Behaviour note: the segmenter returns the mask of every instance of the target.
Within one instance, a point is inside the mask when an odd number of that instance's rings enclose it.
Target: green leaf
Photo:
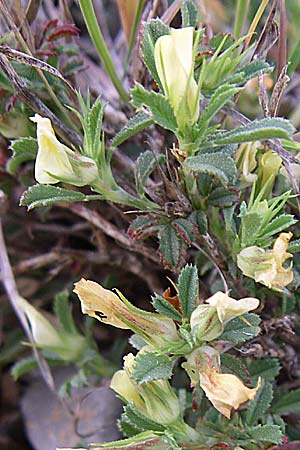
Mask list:
[[[191,222],[185,219],[178,219],[161,227],[158,235],[160,242],[159,249],[163,259],[164,266],[167,268],[171,268],[176,271],[182,266],[186,259],[187,248],[191,243],[193,236],[193,226]]]
[[[124,407],[124,413],[122,414],[120,424],[123,431],[123,424],[124,422],[131,425],[133,427],[139,432],[149,430],[161,432],[164,431],[164,427],[153,421],[149,419],[139,412],[134,405],[130,403]]]
[[[190,265],[186,265],[181,271],[178,280],[178,293],[180,305],[184,316],[185,317],[189,318],[195,308],[196,302],[198,298],[199,290],[199,285],[198,272],[196,266]]]
[[[142,383],[160,379],[169,379],[172,374],[172,364],[170,359],[165,355],[152,352],[146,352],[142,353],[138,353],[135,359],[135,363],[134,368],[132,374],[134,379],[140,384]]]
[[[207,232],[208,228],[207,218],[205,212],[201,210],[197,210],[199,211],[193,211],[188,218],[197,228],[199,234],[204,234]]]
[[[284,395],[281,395],[279,399],[272,404],[272,411],[277,414],[283,415],[293,413],[299,413],[300,409],[300,389],[295,389]]]
[[[14,152],[7,164],[7,169],[9,173],[14,174],[21,164],[24,162],[35,160],[38,148],[37,140],[31,137],[22,137],[24,138],[17,139],[12,142],[9,148]]]
[[[174,320],[180,321],[182,320],[182,316],[181,315],[175,308],[171,303],[161,296],[157,294],[155,294],[152,298],[152,304],[155,310],[160,314],[164,315],[173,319]]]
[[[164,128],[172,131],[176,132],[177,128],[177,124],[175,116],[172,108],[169,102],[166,97],[159,93],[152,91],[147,91],[140,83],[135,83],[135,87],[130,90],[131,95],[132,99],[132,104],[137,108],[141,107],[142,105],[146,105],[150,110],[152,114],[152,119],[158,124]]]
[[[295,252],[300,252],[300,239],[296,239],[298,240],[294,240],[290,242],[288,248],[288,252],[297,253]]]
[[[191,170],[197,173],[207,173],[219,179],[222,184],[226,185],[231,184],[235,181],[237,172],[235,164],[232,158],[228,155],[221,152],[214,153],[210,153],[202,154],[196,156],[188,157],[183,164],[186,168]]]
[[[244,83],[257,76],[260,72],[268,73],[273,71],[273,67],[268,64],[267,62],[258,60],[254,60],[250,62],[243,65],[239,66],[236,72],[228,78],[226,80],[227,83]]]
[[[54,312],[63,328],[67,333],[73,334],[77,333],[71,310],[71,306],[69,303],[69,292],[66,290],[55,295],[54,304]]]
[[[110,150],[112,150],[137,133],[153,123],[153,120],[150,115],[144,111],[140,111],[128,121],[128,122],[115,136],[112,140],[110,144]]]
[[[287,120],[280,118],[263,118],[265,119],[256,120],[248,124],[227,132],[216,134],[214,139],[209,142],[216,145],[232,143],[237,143],[248,142],[266,139],[279,138],[289,139],[295,130],[294,126]]]
[[[100,101],[99,96],[94,103],[91,109],[88,111],[87,122],[88,131],[90,136],[90,140],[92,144],[90,149],[89,154],[93,159],[97,161],[99,157],[101,142],[101,129],[104,111],[104,105]]]
[[[223,187],[218,187],[211,192],[208,197],[208,202],[211,206],[215,206],[221,208],[225,208],[230,206],[235,202],[237,202],[238,196],[238,192],[235,191],[233,192],[230,190]]]
[[[248,402],[247,410],[246,415],[246,421],[247,425],[252,426],[263,416],[269,407],[271,403],[273,396],[273,389],[271,383],[266,383],[262,380],[262,384],[256,394],[254,399]]]
[[[261,239],[263,240],[272,236],[288,228],[298,222],[297,221],[293,215],[287,214],[282,214],[274,219],[263,228],[262,235]],[[259,246],[259,243],[260,239],[259,238],[257,242]]]
[[[141,46],[143,57],[144,62],[153,78],[162,90],[162,87],[156,68],[154,57],[154,47],[156,42],[158,38],[164,35],[169,34],[169,28],[159,19],[153,19],[144,25]]]
[[[52,205],[58,202],[67,202],[88,201],[98,199],[102,197],[98,195],[93,195],[87,196],[82,193],[78,191],[74,191],[65,189],[50,185],[37,184],[28,188],[22,195],[20,199],[20,206],[27,206],[29,211],[30,210],[36,207]]]
[[[205,134],[207,128],[210,122],[213,118],[218,112],[235,94],[242,89],[234,85],[227,84],[223,84],[217,88],[210,98],[206,107],[201,115],[198,125],[199,133],[200,135]]]
[[[259,236],[261,229],[262,218],[259,214],[253,213],[247,213],[241,217],[241,247],[247,247],[253,245],[256,241],[257,236]]]
[[[273,381],[278,374],[281,368],[279,362],[277,358],[264,358],[266,359],[255,360],[251,361],[248,367],[252,381],[255,382],[257,381],[258,377],[262,377],[266,381]]]
[[[220,337],[220,339],[227,341],[233,342],[235,343],[244,342],[253,338],[260,332],[259,323],[260,323],[260,319],[258,315],[251,313],[247,313],[242,316],[234,319],[227,323],[224,331]]]
[[[182,3],[181,7],[182,25],[183,29],[185,27],[196,27],[199,17],[199,12],[197,7],[193,0],[186,0]]]
[[[227,373],[232,374],[237,376],[245,382],[248,382],[247,369],[246,365],[241,362],[236,356],[231,355],[227,353],[225,353],[221,355],[221,365],[222,373]]]
[[[162,164],[165,160],[165,155],[155,155],[152,151],[148,150],[142,153],[141,153],[136,162],[135,171],[135,179],[137,190],[140,195],[144,195],[144,191],[143,187],[147,179],[158,165]]]
[[[11,374],[15,381],[17,381],[23,374],[27,373],[33,369],[37,368],[37,362],[35,358],[36,357],[30,357],[19,360],[13,366],[11,370]]]
[[[281,441],[282,437],[282,433],[279,425],[259,425],[255,427],[248,431],[248,434],[252,440],[256,441],[260,441],[274,443],[279,444]]]

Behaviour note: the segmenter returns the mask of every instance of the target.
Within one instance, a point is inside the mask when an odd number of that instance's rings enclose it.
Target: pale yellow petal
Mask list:
[[[74,291],[78,296],[80,300],[83,314],[87,314],[105,323],[110,324],[118,328],[129,329],[129,327],[116,317],[115,309],[119,307],[122,311],[124,307],[122,302],[118,296],[111,291],[104,288],[97,283],[89,280],[81,279],[79,282],[75,283],[75,287]]]
[[[253,399],[260,385],[260,380],[255,388],[249,388],[245,386],[239,378],[231,374],[223,374],[219,373],[213,368],[202,374],[200,372],[200,385],[205,392],[208,398],[217,410],[228,418],[230,418],[231,410],[239,408],[239,406],[249,400]]]
[[[224,324],[230,320],[252,310],[256,309],[259,305],[259,300],[255,298],[247,298],[236,300],[230,297],[226,293],[218,292],[205,301],[211,305],[211,306],[216,308],[220,322]]]

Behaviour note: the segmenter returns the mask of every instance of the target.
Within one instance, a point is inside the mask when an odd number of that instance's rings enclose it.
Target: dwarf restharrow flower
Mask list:
[[[212,341],[221,335],[227,322],[239,316],[257,308],[259,304],[259,300],[255,298],[245,298],[240,300],[236,300],[221,292],[218,292],[205,301],[209,304],[200,304],[193,312],[190,320],[191,328],[191,332],[197,344],[205,341]]]
[[[227,418],[230,418],[232,409],[237,409],[242,404],[249,400],[251,400],[255,397],[256,393],[260,386],[261,380],[259,379],[256,388],[249,388],[243,384],[241,380],[237,376],[230,374],[225,374],[221,373],[219,353],[211,347],[207,346],[203,346],[194,351],[183,365],[190,377],[193,387],[199,383],[208,398],[216,409]]]
[[[57,330],[46,317],[22,297],[18,297],[18,306],[24,313],[28,321],[32,334],[33,339],[36,346],[43,349],[49,350],[57,354],[57,356],[66,361],[76,361],[80,356],[86,347],[85,339],[80,333],[68,333],[62,330]]]
[[[35,178],[39,184],[55,184],[61,181],[69,183],[78,186],[90,185],[98,176],[98,171],[97,166],[93,159],[87,157],[75,152],[60,142],[56,137],[50,120],[36,114],[30,119],[37,124],[37,130],[38,150],[35,165]]]
[[[242,250],[237,256],[237,264],[243,273],[245,275],[253,279],[257,282],[261,283],[270,288],[280,288],[288,285],[293,280],[292,261],[288,267],[282,267],[285,261],[293,256],[292,254],[287,252],[288,244],[292,236],[291,232],[287,233],[281,233],[275,242],[272,250],[265,250],[257,246],[248,247]]]
[[[170,34],[162,36],[156,41],[154,49],[154,56],[156,68],[165,94],[173,108],[179,129],[184,131],[186,125],[191,126],[196,122],[199,116],[199,94],[197,84],[194,78],[194,56],[193,43],[194,27],[186,27],[181,29],[170,29]]]
[[[180,416],[180,408],[179,401],[168,381],[163,379],[146,382],[139,384],[132,378],[132,372],[134,367],[135,359],[134,355],[130,353],[124,357],[124,369],[116,372],[112,378],[110,387],[127,403],[133,403],[136,408],[144,415],[150,419],[163,425],[168,425],[177,421]]]
[[[95,282],[88,280],[82,279],[76,283],[74,291],[78,296],[81,302],[82,312],[103,322],[119,328],[130,329],[140,336],[149,344],[158,346],[174,342],[181,342],[174,321],[168,317],[158,314],[145,311],[135,307],[118,292],[119,296],[111,291],[104,288]]]

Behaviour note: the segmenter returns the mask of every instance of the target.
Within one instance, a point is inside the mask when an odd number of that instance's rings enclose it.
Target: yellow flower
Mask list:
[[[275,178],[279,172],[282,162],[281,157],[276,153],[270,150],[269,150],[260,157],[259,161],[257,174],[258,174],[256,189],[256,192],[258,192],[268,183],[267,187],[264,193],[265,198],[272,189],[274,182]]]
[[[189,355],[187,361],[183,366],[192,380],[192,386],[195,386],[199,382],[207,397],[218,411],[229,419],[233,408],[236,409],[245,402],[254,398],[256,393],[260,386],[261,381],[259,380],[255,388],[249,388],[245,386],[239,378],[234,375],[221,373],[220,362],[220,354],[213,348],[208,346],[204,346],[197,349]]]
[[[238,300],[233,299],[226,294],[221,292],[218,292],[205,301],[211,306],[216,308],[219,319],[222,324],[225,324],[229,321],[235,318],[252,310],[255,310],[259,305],[259,299],[249,297]]]
[[[144,415],[152,420],[161,424],[166,425],[176,422],[180,415],[180,408],[179,401],[172,388],[167,380],[158,380],[146,382],[139,384],[132,379],[132,373],[135,358],[133,354],[130,353],[124,357],[124,370],[117,371],[112,378],[110,387],[119,394],[123,401],[133,403],[138,410]]]
[[[240,144],[237,151],[235,155],[235,159],[236,163],[238,169],[241,173],[239,178],[241,182],[241,189],[251,185],[257,178],[257,175],[253,173],[257,165],[256,155],[258,148],[259,143],[249,142],[251,143],[244,143]]]
[[[18,306],[24,313],[29,324],[34,342],[38,347],[52,351],[58,355],[61,358],[68,361],[75,361],[80,357],[85,346],[85,338],[78,333],[67,333],[63,331],[59,331],[51,324],[49,320],[26,300],[22,297],[18,297]]]
[[[61,181],[69,183],[78,186],[82,186],[90,184],[98,177],[98,171],[96,163],[92,159],[75,152],[60,142],[56,137],[50,120],[37,114],[30,119],[37,124],[37,129],[38,151],[35,164],[35,178],[39,184],[55,184]]]
[[[260,386],[260,379],[255,388],[249,388],[245,386],[239,378],[231,374],[224,374],[220,373],[215,369],[213,368],[206,373],[200,374],[200,385],[207,397],[219,412],[229,419],[233,408],[238,409],[240,405],[249,400],[251,400],[255,397],[256,393]]]
[[[170,34],[162,36],[156,41],[154,49],[154,56],[156,68],[166,96],[167,96],[173,109],[180,130],[184,131],[186,125],[192,126],[197,120],[199,116],[199,94],[197,84],[193,76],[194,66],[194,58],[193,41],[194,27],[186,27],[179,29],[171,29]]]
[[[135,307],[129,302],[119,293],[120,297],[111,291],[105,289],[95,282],[88,280],[82,279],[76,283],[74,291],[78,296],[81,302],[82,312],[103,322],[119,328],[130,329],[142,337],[148,343],[154,345],[161,345],[167,342],[178,342],[180,341],[175,324],[173,320],[162,315],[145,311]]]
[[[292,261],[287,269],[282,266],[284,262],[293,255],[287,252],[288,244],[292,236],[291,232],[287,233],[281,233],[275,242],[272,250],[265,250],[259,247],[255,246],[244,248],[237,256],[237,261],[238,267],[242,270],[243,274],[254,279],[255,281],[263,284],[270,288],[274,287],[278,288],[286,286],[293,281]]]
[[[221,292],[218,292],[205,301],[209,304],[208,305],[204,304],[198,306],[192,313],[190,322],[191,326],[191,332],[198,344],[204,341],[212,341],[221,335],[227,322],[239,316],[257,308],[259,304],[259,300],[255,298],[245,298],[240,300],[236,300]]]

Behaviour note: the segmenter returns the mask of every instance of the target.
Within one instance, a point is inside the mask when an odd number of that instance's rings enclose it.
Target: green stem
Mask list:
[[[123,86],[115,70],[115,68],[108,50],[97,20],[96,17],[92,2],[92,0],[79,0],[79,4],[87,28],[90,36],[97,51],[104,68],[123,101],[126,102],[128,101],[128,95]]]
[[[236,13],[234,25],[233,35],[237,38],[241,37],[244,23],[248,13],[249,5],[249,0],[237,0],[236,9]]]

